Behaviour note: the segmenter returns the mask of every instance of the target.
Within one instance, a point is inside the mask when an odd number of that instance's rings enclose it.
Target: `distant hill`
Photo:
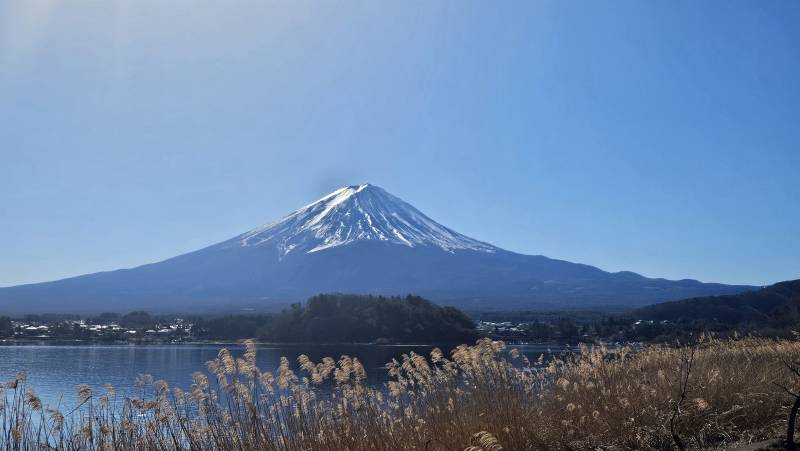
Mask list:
[[[699,297],[653,305],[638,309],[631,314],[635,317],[649,320],[694,321],[715,322],[730,325],[746,323],[784,327],[800,323],[800,279],[778,283],[759,290],[730,295]]]
[[[272,318],[259,333],[259,339],[277,342],[372,342],[378,340],[407,343],[452,343],[473,342],[477,337],[473,321],[460,311],[451,307],[440,307],[422,298],[414,296],[384,298],[372,296],[340,294],[323,294],[312,297],[304,304],[295,304]]]
[[[518,254],[466,236],[436,222],[411,205],[376,186],[365,184],[341,188],[277,221],[211,246],[160,262],[134,268],[91,274],[50,282],[0,288],[0,313],[92,313],[137,309],[158,312],[272,311],[322,292],[393,295],[415,293],[442,304],[473,310],[504,309],[562,309],[567,308],[632,307],[688,297],[739,293],[756,287],[651,278],[627,271],[611,273],[592,266],[535,255]],[[465,207],[480,208],[465,201]]]

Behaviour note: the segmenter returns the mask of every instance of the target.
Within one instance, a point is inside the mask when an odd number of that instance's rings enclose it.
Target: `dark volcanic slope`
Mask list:
[[[647,278],[631,272],[608,273],[594,267],[538,256],[521,255],[469,238],[438,224],[408,204],[377,187],[364,185],[342,188],[272,224],[258,228],[225,242],[154,264],[36,284],[0,288],[0,304],[6,312],[70,312],[125,311],[139,308],[164,311],[230,310],[243,307],[264,309],[303,299],[320,292],[391,294],[416,293],[438,302],[472,308],[550,308],[642,305],[696,296],[738,293],[754,287],[707,284],[692,280],[673,281]]]

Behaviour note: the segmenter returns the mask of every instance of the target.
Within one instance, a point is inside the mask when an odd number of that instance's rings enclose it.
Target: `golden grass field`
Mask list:
[[[389,365],[390,383],[379,389],[364,385],[365,371],[357,359],[345,356],[316,363],[301,355],[298,360],[301,370],[296,374],[285,357],[274,374],[256,368],[256,345],[248,340],[243,358],[235,359],[225,349],[207,366],[218,384],[210,383],[205,373],[194,373],[191,387],[184,391],[143,375],[137,382],[142,397],[120,400],[110,385],[97,394],[87,386],[76,387],[81,407],[71,412],[57,412],[43,405],[22,374],[2,388],[5,397],[0,416],[3,449],[27,450],[42,449],[85,450],[127,449],[142,450],[487,450],[634,449],[722,449],[728,445],[784,437],[792,398],[784,389],[793,390],[798,382],[785,363],[800,361],[800,341],[751,338],[724,340],[706,339],[691,347],[652,345],[633,350],[627,346],[610,351],[603,346],[583,347],[580,353],[542,365],[529,361],[501,343],[483,339],[473,346],[461,345],[448,357],[436,349],[427,357],[411,353]]]

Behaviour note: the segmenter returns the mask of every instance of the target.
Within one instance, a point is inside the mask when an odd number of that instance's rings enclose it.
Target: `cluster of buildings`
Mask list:
[[[526,335],[526,329],[523,323],[518,323],[507,321],[502,322],[482,321],[476,321],[476,329],[483,334],[503,336],[518,336],[521,338]]]
[[[82,319],[78,320],[64,320],[48,322],[21,320],[12,320],[13,338],[42,338],[105,339],[123,340],[132,339],[142,340],[151,339],[173,339],[190,337],[193,325],[180,318],[177,318],[168,322],[156,324],[152,327],[142,328],[124,327],[116,322],[101,323],[91,322]]]

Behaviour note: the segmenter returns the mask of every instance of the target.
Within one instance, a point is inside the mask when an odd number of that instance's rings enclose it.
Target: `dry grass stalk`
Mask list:
[[[691,348],[663,346],[609,350],[603,346],[583,347],[577,354],[553,360],[547,365],[532,365],[518,353],[506,350],[503,343],[483,340],[472,346],[459,345],[448,359],[437,349],[428,358],[412,352],[388,364],[390,380],[383,389],[365,385],[366,372],[358,359],[346,356],[314,362],[304,355],[298,359],[300,374],[283,358],[275,374],[257,368],[255,343],[247,341],[244,357],[236,359],[225,349],[207,367],[218,383],[212,385],[204,373],[194,373],[190,390],[175,389],[144,374],[136,380],[141,396],[119,400],[113,387],[107,386],[98,398],[87,385],[77,387],[78,408],[66,414],[45,405],[26,385],[24,373],[3,386],[0,405],[0,443],[3,449],[105,450],[110,449],[153,450],[438,450],[653,449],[671,449],[676,435],[685,448],[720,447],[736,442],[778,437],[785,431],[789,404],[783,388],[796,384],[782,362],[800,362],[800,342],[748,338],[724,341],[708,339]]]

